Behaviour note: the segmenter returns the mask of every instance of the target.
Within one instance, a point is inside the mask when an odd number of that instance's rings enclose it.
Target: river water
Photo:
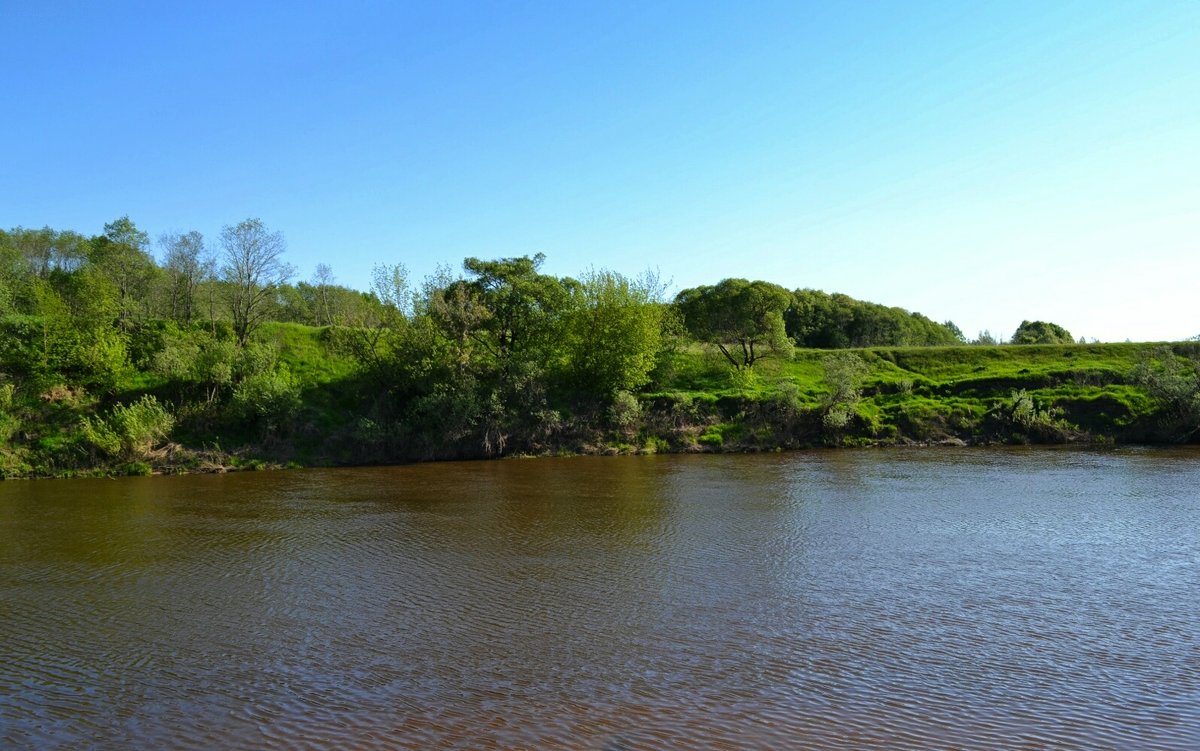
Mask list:
[[[1200,749],[1200,456],[1196,452],[936,449],[820,452],[776,455],[544,459],[212,476],[0,483],[0,748],[707,749]]]

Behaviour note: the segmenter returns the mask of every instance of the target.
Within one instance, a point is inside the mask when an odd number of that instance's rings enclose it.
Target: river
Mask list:
[[[1100,451],[973,448],[804,452],[793,454],[545,459],[176,477],[0,483],[0,748],[677,749],[1197,749],[1200,739],[1200,453],[1133,449]]]

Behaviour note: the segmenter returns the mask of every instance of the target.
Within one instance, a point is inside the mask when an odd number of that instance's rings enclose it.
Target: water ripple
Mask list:
[[[1200,503],[1195,453],[943,450],[447,464],[385,469],[0,485],[0,748],[677,749],[809,748],[814,749],[1192,749],[1200,747],[1200,628],[1193,611],[1200,578]]]

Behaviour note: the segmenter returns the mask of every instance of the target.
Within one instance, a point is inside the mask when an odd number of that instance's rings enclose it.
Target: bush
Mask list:
[[[844,404],[832,404],[825,412],[822,417],[822,424],[827,428],[837,431],[843,430],[850,424],[856,413],[852,404]]]
[[[248,377],[236,386],[233,393],[232,402],[234,413],[247,423],[260,424],[268,430],[277,429],[287,423],[297,412],[301,403],[299,389],[285,368],[281,368],[277,371],[257,373]]]
[[[1011,405],[997,407],[998,415],[1003,423],[1017,430],[1009,439],[1020,442],[1025,438],[1049,442],[1064,442],[1077,430],[1063,419],[1063,409],[1049,407],[1040,407],[1031,395],[1024,388],[1011,393]]]
[[[612,400],[607,410],[607,416],[611,425],[622,430],[628,430],[634,427],[641,417],[642,412],[640,403],[634,395],[627,391],[617,391],[613,396]]]
[[[1076,341],[1067,330],[1057,324],[1040,321],[1023,321],[1013,335],[1011,340],[1011,344],[1072,344]]]
[[[822,361],[825,383],[831,392],[825,396],[823,403],[822,424],[827,428],[836,432],[845,429],[855,417],[858,405],[862,397],[862,384],[871,369],[860,356],[850,352],[839,352],[825,357]]]
[[[1159,421],[1163,430],[1175,440],[1185,441],[1195,435],[1200,425],[1200,361],[1194,358],[1180,359],[1170,347],[1163,347],[1153,353],[1144,355],[1131,374],[1133,383],[1142,387],[1157,404]]]
[[[153,455],[156,446],[165,441],[175,422],[174,417],[151,395],[146,395],[130,405],[116,405],[107,417],[84,418],[81,430],[84,440],[105,454],[132,462],[141,461]]]

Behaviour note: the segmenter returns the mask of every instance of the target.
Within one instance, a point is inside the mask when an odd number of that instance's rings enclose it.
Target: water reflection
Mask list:
[[[1198,467],[1191,452],[946,450],[543,460],[200,477],[0,484],[0,747],[711,748],[1194,748],[1200,745],[1200,633],[1192,611],[1200,579]]]

